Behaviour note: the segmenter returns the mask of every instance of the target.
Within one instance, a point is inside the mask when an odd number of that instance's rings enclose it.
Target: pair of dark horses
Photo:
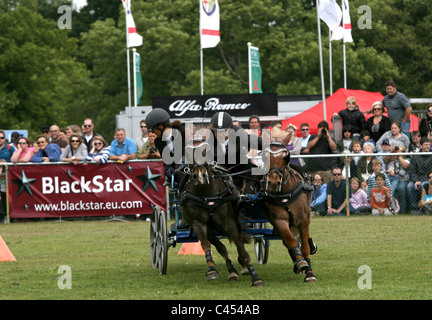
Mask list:
[[[250,274],[253,286],[263,286],[264,282],[256,272],[244,244],[248,242],[249,238],[241,229],[238,202],[239,196],[238,191],[233,185],[231,175],[221,167],[204,162],[200,164],[195,163],[189,167],[189,178],[184,190],[181,201],[182,216],[193,230],[200,241],[205,254],[207,265],[207,279],[211,280],[219,278],[211,252],[212,244],[224,259],[229,273],[228,279],[232,281],[239,281],[238,273],[228,255],[227,249],[218,237],[218,233],[222,233],[236,246],[238,254],[238,261],[242,268],[242,274]],[[303,175],[291,168],[289,160],[289,153],[283,144],[273,143],[265,150],[265,156],[269,158],[270,171],[261,178],[261,192],[264,196],[262,200],[265,206],[269,221],[275,228],[284,245],[287,249],[294,264],[294,272],[299,273],[306,272],[305,282],[315,282],[316,278],[313,273],[310,261],[311,245],[313,254],[316,249],[309,234],[311,193],[306,191],[307,185]],[[190,146],[195,149],[202,147],[203,142]],[[301,247],[298,241],[294,235],[299,237]]]

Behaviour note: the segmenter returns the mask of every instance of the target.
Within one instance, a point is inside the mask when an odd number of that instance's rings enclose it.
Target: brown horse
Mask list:
[[[246,234],[242,232],[240,224],[240,218],[238,212],[238,192],[232,181],[231,177],[227,176],[223,169],[205,162],[201,164],[196,163],[188,166],[187,172],[189,176],[182,193],[180,203],[183,217],[201,242],[201,245],[205,253],[207,265],[207,280],[211,280],[219,278],[211,252],[211,244],[213,244],[224,259],[226,263],[229,273],[229,280],[234,281],[238,281],[238,273],[228,256],[227,250],[225,246],[220,240],[218,234],[222,234],[235,244],[238,252],[238,260],[244,270],[248,269],[248,272],[251,276],[253,286],[263,286],[264,282],[259,277],[251,263],[250,257],[243,244],[249,240]],[[246,273],[242,270],[242,274]]]
[[[312,196],[309,187],[302,174],[292,168],[289,161],[290,157],[289,153],[285,146],[280,143],[274,142],[264,151],[264,157],[268,157],[269,163],[269,170],[267,174],[263,176],[261,183],[264,196],[263,200],[267,209],[269,216],[269,220],[276,229],[285,246],[288,250],[294,264],[294,272],[299,273],[304,271],[306,275],[304,282],[316,282],[311,265],[310,260],[311,248],[312,254],[316,252],[316,246],[313,242],[309,232],[309,228],[311,212],[310,205]],[[301,243],[301,250],[300,250],[297,238]]]

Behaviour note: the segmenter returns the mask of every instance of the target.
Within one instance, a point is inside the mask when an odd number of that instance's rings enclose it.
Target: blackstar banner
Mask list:
[[[136,161],[124,163],[91,164],[81,165],[29,165],[9,166],[8,171],[10,218],[78,217],[85,216],[100,216],[142,214],[148,214],[152,212],[151,204],[157,205],[166,211],[166,191],[164,185],[164,163],[160,160],[156,161]]]
[[[182,118],[200,118],[204,117],[209,118],[214,114],[221,111],[228,112],[233,118],[253,115],[264,116],[278,115],[278,107],[277,94],[273,93],[265,93],[261,94],[245,94],[223,95],[207,95],[185,96],[153,97],[152,104],[152,108],[161,108],[165,110],[169,113],[171,119]]]

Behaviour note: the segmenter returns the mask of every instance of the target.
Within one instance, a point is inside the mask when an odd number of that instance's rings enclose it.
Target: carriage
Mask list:
[[[281,239],[288,250],[294,265],[294,272],[306,274],[305,282],[315,282],[316,279],[312,272],[309,255],[315,253],[317,248],[309,234],[310,202],[308,186],[304,178],[295,170],[291,169],[289,158],[289,153],[283,145],[277,142],[271,144],[267,150],[270,161],[270,169],[261,182],[267,186],[254,194],[245,195],[227,191],[224,195],[211,193],[206,197],[198,197],[192,193],[189,199],[193,206],[205,211],[210,211],[229,202],[236,201],[242,201],[244,217],[239,221],[242,232],[253,240],[256,259],[259,264],[266,264],[269,256],[270,241]],[[197,233],[190,227],[181,227],[181,208],[186,208],[179,198],[173,180],[169,189],[170,206],[175,215],[175,222],[168,226],[167,215],[160,207],[154,206],[151,218],[150,241],[152,266],[158,269],[160,274],[167,274],[168,250],[170,246],[174,247],[179,243],[197,242],[202,236],[202,232]],[[213,173],[207,175],[207,184],[210,177],[216,177],[217,181],[231,175],[225,171],[218,171],[215,165],[196,165],[193,169]],[[210,257],[206,250],[206,259],[209,267],[208,272],[208,280],[211,280],[215,270]],[[253,285],[264,283],[257,277],[252,276],[255,272],[249,261],[247,267],[253,279]],[[227,233],[215,232],[215,238],[224,239]],[[228,269],[233,269],[231,261],[225,256]],[[297,232],[296,240],[291,233],[293,227]],[[247,274],[244,262],[242,274]],[[277,217],[271,214],[277,212]],[[283,219],[276,218],[283,215]],[[239,257],[239,263],[243,260]],[[222,254],[217,246],[218,251]]]
[[[170,204],[171,210],[174,214],[174,218],[175,222],[168,226],[168,218],[167,213],[158,206],[154,206],[151,218],[150,234],[151,258],[153,268],[157,268],[162,276],[167,273],[168,253],[169,247],[174,247],[178,244],[194,242],[198,242],[199,240],[196,235],[190,227],[184,228],[181,225],[180,201],[177,196],[177,190],[172,185],[169,189],[171,202]],[[241,221],[243,230],[250,235],[253,240],[256,258],[259,264],[266,264],[268,260],[269,254],[270,240],[280,239],[275,230],[270,225],[268,221],[261,213],[262,207],[258,204],[253,204],[247,211],[246,219]],[[224,234],[219,234],[219,238],[225,238]]]

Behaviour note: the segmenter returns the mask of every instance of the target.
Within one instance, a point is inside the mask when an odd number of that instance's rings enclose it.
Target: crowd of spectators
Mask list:
[[[418,131],[410,132],[410,121],[411,107],[406,96],[397,91],[394,82],[386,82],[387,94],[383,100],[375,102],[368,111],[370,117],[359,111],[355,97],[349,97],[344,108],[333,116],[338,116],[342,123],[342,138],[337,142],[326,121],[321,121],[317,126],[317,134],[310,135],[310,126],[306,121],[298,128],[290,123],[284,129],[281,121],[274,121],[270,126],[288,134],[286,146],[292,156],[291,161],[311,176],[314,188],[311,206],[316,215],[346,215],[348,211],[355,214],[389,214],[400,213],[423,214],[432,212],[432,160],[432,156],[423,153],[431,151],[432,114],[432,104],[427,107],[427,117],[421,120]],[[71,125],[63,129],[55,124],[41,128],[41,132],[34,141],[14,133],[7,144],[5,132],[0,130],[0,161],[13,162],[56,162],[61,161],[76,164],[91,162],[103,164],[110,160],[123,162],[134,159],[160,159],[162,152],[155,143],[156,134],[148,131],[145,120],[140,121],[141,135],[133,139],[126,136],[126,131],[121,128],[116,129],[114,138],[110,144],[95,131],[93,120],[87,117],[81,126]],[[249,117],[247,133],[262,135],[260,120],[256,114]],[[333,157],[324,157],[320,155],[333,155]],[[249,156],[256,156],[252,151]]]

